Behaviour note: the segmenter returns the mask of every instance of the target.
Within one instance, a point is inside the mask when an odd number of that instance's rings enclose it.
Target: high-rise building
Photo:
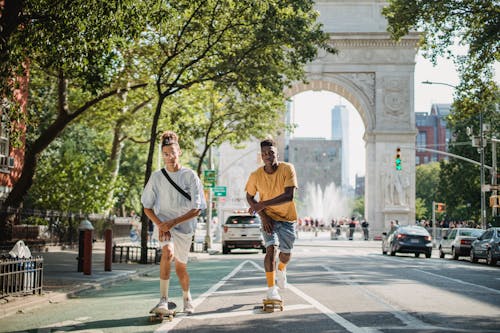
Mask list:
[[[348,133],[349,125],[349,116],[348,111],[345,105],[335,105],[331,111],[331,139],[341,141],[342,152],[341,153],[341,186],[345,191],[349,189],[349,159],[347,158],[348,154],[349,144],[349,137]]]

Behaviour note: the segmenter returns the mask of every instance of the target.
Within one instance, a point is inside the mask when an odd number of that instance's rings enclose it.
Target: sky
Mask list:
[[[349,112],[349,167],[350,171],[349,180],[350,185],[355,186],[355,175],[361,176],[365,175],[365,151],[363,138],[364,126],[358,112],[349,102],[338,95],[330,92],[312,91],[307,91],[293,97],[294,123],[298,125],[292,137],[322,137],[330,139],[331,133],[331,116],[330,111],[334,106],[339,104],[346,105]],[[418,53],[416,60],[415,71],[415,98],[414,111],[419,112],[429,112],[433,103],[451,103],[453,99],[453,89],[445,85],[430,85],[420,83],[424,81],[441,82],[456,86],[459,80],[453,62],[444,58],[439,58],[436,67]]]

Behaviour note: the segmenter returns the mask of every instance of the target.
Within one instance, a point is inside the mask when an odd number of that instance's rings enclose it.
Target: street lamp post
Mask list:
[[[479,125],[480,129],[478,130],[480,131],[478,143],[478,151],[480,155],[480,177],[481,195],[481,199],[480,206],[481,204],[480,219],[481,228],[485,229],[486,225],[485,221],[486,219],[485,198],[484,183],[485,185],[484,149],[487,142],[484,137],[483,113],[480,110],[479,120],[480,124]],[[422,81],[423,84],[427,84],[432,85],[430,84],[444,85],[450,87],[454,89],[457,87],[448,83],[440,82],[435,82],[426,80],[428,81]],[[472,138],[473,145],[474,147],[475,138]],[[473,133],[468,133],[469,136]]]

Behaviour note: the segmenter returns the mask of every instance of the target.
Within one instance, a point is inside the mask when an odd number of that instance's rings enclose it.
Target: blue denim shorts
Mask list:
[[[262,230],[262,233],[266,248],[272,245],[276,245],[278,242],[280,252],[287,253],[291,253],[296,237],[295,227],[296,223],[292,222],[272,221],[273,230],[271,234],[269,234]]]

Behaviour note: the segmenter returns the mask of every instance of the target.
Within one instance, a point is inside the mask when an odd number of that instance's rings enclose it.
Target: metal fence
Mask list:
[[[38,258],[26,259],[0,259],[0,297],[4,297],[14,295],[41,294],[43,286],[43,258],[37,257]]]
[[[112,251],[112,261],[121,263],[124,262],[140,262],[141,256],[141,246],[121,245],[114,245]],[[156,264],[160,262],[161,254],[161,249],[156,247],[147,247],[147,263],[154,263]]]

